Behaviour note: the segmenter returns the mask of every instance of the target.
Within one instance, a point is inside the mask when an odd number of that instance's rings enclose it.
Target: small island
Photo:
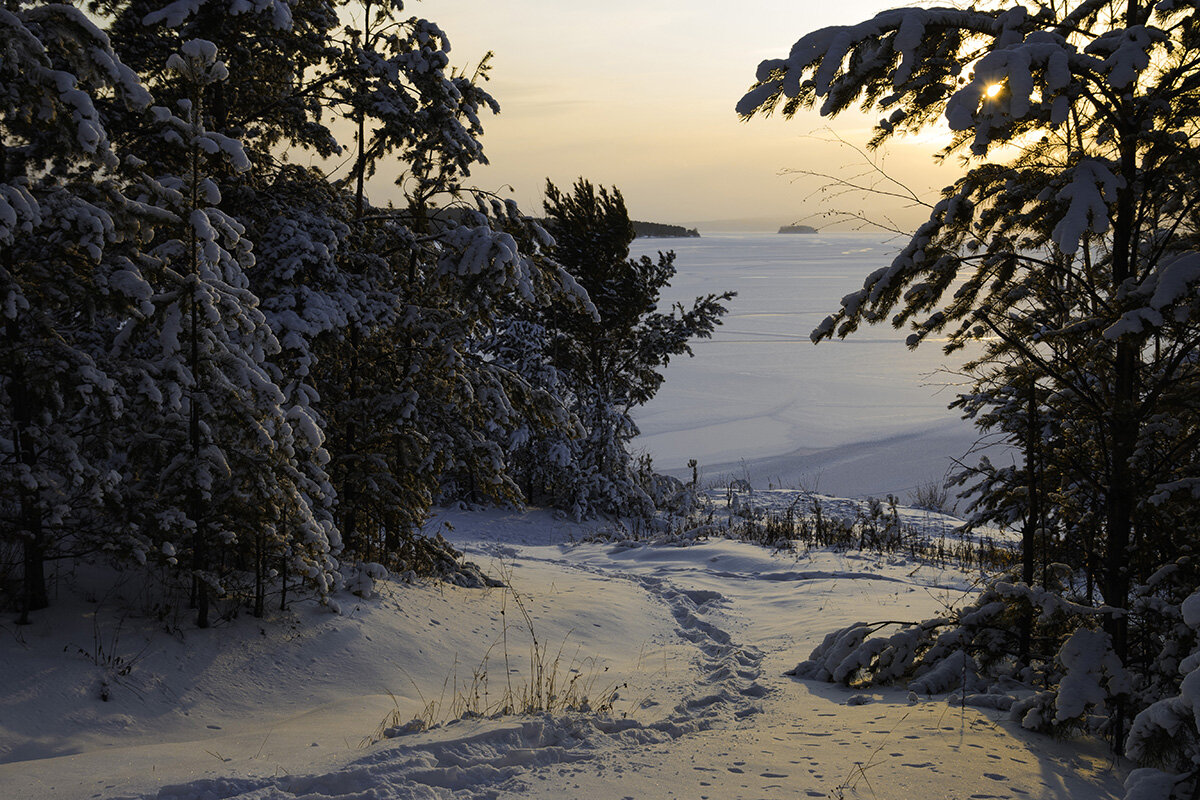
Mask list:
[[[700,238],[700,232],[694,228],[689,229],[683,226],[634,220],[632,223],[636,237],[641,238],[645,237],[662,238]]]
[[[800,225],[786,225],[781,227],[778,232],[780,234],[813,234],[818,233],[818,229],[807,225]]]

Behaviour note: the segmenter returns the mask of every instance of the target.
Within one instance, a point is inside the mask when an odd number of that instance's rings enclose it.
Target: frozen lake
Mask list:
[[[902,498],[918,483],[941,479],[952,457],[962,457],[976,438],[973,428],[947,409],[959,378],[941,369],[960,362],[946,359],[933,342],[911,352],[902,344],[907,333],[884,326],[862,328],[850,339],[811,344],[809,334],[872,270],[889,263],[901,244],[873,234],[847,233],[826,234],[714,233],[699,239],[638,239],[633,244],[632,255],[653,254],[662,248],[676,251],[677,276],[663,299],[687,301],[699,295],[730,290],[738,293],[714,338],[693,343],[695,358],[672,361],[658,396],[634,415],[643,433],[634,444],[649,452],[660,469],[679,475],[689,459],[696,458],[709,478],[731,471],[759,486],[780,483],[850,496],[894,492]]]

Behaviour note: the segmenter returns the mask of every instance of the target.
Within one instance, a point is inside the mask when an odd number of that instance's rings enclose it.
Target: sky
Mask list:
[[[851,150],[827,142],[826,124],[857,146],[868,141],[872,117],[845,114],[829,122],[812,113],[787,122],[780,116],[740,122],[733,107],[752,82],[757,64],[765,58],[783,57],[801,35],[823,26],[859,22],[896,3],[873,0],[798,2],[791,0],[612,0],[602,3],[561,0],[422,0],[406,10],[437,22],[451,39],[453,64],[471,69],[488,50],[495,52],[488,89],[501,105],[501,115],[485,119],[484,147],[491,164],[472,173],[476,186],[504,192],[532,212],[540,209],[546,178],[566,187],[578,177],[622,189],[632,218],[713,228],[767,228],[796,221],[827,225],[818,215],[833,208],[814,197],[825,181],[782,174],[785,170],[852,171],[861,162]],[[916,142],[890,148],[885,166],[925,196],[951,181],[932,166],[929,145]],[[842,196],[836,209],[863,210],[910,226],[922,217],[913,210]]]

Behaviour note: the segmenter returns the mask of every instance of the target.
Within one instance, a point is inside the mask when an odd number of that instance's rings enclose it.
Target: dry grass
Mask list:
[[[462,673],[457,659],[445,677],[439,697],[432,700],[426,698],[410,677],[421,703],[421,711],[411,716],[401,711],[399,700],[389,691],[393,706],[371,735],[362,740],[362,746],[368,746],[382,739],[427,730],[455,720],[538,714],[585,713],[612,714],[620,686],[616,681],[605,681],[609,669],[592,656],[583,655],[579,646],[569,648],[570,632],[554,645],[540,637],[526,597],[513,588],[511,570],[504,571],[500,611],[502,622],[500,639],[489,646],[480,660],[469,672]],[[516,646],[525,650],[524,668],[517,667]],[[494,680],[494,671],[502,662],[504,673],[502,680]]]

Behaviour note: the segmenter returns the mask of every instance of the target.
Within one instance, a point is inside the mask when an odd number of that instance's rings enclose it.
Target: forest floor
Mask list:
[[[259,620],[245,616],[204,631],[147,613],[135,583],[104,594],[90,587],[109,577],[82,570],[61,577],[55,604],[27,627],[0,620],[0,798],[158,798],[162,800],[360,800],[388,798],[870,798],[975,800],[1120,797],[1125,768],[1095,739],[1056,740],[1024,730],[1003,712],[960,706],[952,695],[916,696],[903,689],[857,691],[785,676],[830,631],[857,621],[920,620],[968,601],[987,575],[903,556],[823,549],[780,551],[722,538],[652,543],[627,541],[602,523],[577,524],[545,511],[442,510],[431,525],[507,586],[487,589],[381,580],[363,598],[344,592],[330,608],[303,602]],[[946,537],[954,519],[911,509],[898,510],[928,537]],[[492,715],[539,697],[554,713]],[[756,493],[759,504],[787,508],[796,495],[780,491]],[[827,509],[849,509],[854,503],[826,498]]]

